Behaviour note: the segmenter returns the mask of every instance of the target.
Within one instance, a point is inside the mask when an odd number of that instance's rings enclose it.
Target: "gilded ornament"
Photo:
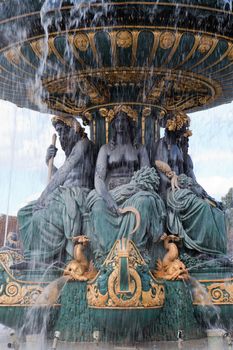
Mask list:
[[[202,36],[200,40],[199,46],[198,47],[198,51],[202,54],[204,54],[208,52],[211,48],[213,44],[213,39],[210,37],[206,36]]]
[[[2,262],[0,262],[0,269],[4,280],[2,279],[0,287],[0,305],[21,306],[25,305],[26,306],[35,304],[36,300],[43,291],[43,288],[38,281],[38,284],[34,282],[17,280],[11,273],[6,265]]]
[[[116,36],[116,42],[119,47],[126,48],[130,48],[128,47],[132,46],[132,36],[131,32],[127,31],[119,31]]]
[[[105,118],[106,117],[108,116],[109,111],[105,108],[100,108],[99,111],[100,115]]]
[[[145,118],[149,116],[151,113],[151,108],[147,107],[144,107],[142,113],[141,127],[142,143],[143,145],[145,142]]]
[[[175,41],[175,34],[171,32],[167,31],[165,32],[163,32],[160,36],[160,47],[163,49],[168,49],[172,47]]]
[[[73,42],[77,49],[78,49],[83,52],[87,51],[87,50],[89,46],[89,39],[87,35],[83,33],[79,33],[74,36]]]
[[[127,291],[127,297],[126,299],[122,298],[123,293],[119,291],[119,272],[117,269],[113,271],[108,280],[108,285],[109,297],[111,300],[111,304],[116,306],[119,307],[136,307],[140,305],[140,299],[142,291],[142,289],[141,280],[139,275],[135,269],[131,268],[129,268],[129,291]]]
[[[161,80],[154,85],[149,94],[149,100],[159,100],[161,96],[164,91],[165,85],[165,78],[162,77]]]
[[[133,121],[137,121],[138,114],[137,111],[136,111],[129,106],[127,105],[118,105],[113,108],[114,116],[116,116],[119,112],[123,112],[126,113],[129,118],[133,119]]]
[[[86,78],[82,78],[84,79],[79,79],[78,84],[81,91],[84,95],[89,96],[90,100],[94,103],[101,104],[105,102],[108,97],[108,91],[104,89],[103,91],[100,91],[101,87],[99,85],[98,88],[93,84]]]
[[[133,121],[137,121],[137,117],[138,117],[137,111],[136,111],[129,106],[127,105],[116,105],[118,106],[114,106],[113,109],[101,108],[99,110],[100,115],[104,118],[111,122],[119,112],[123,112],[126,113],[129,118],[133,119]]]
[[[177,242],[180,241],[180,237],[173,235],[168,235],[165,233],[161,236],[161,240],[164,241],[164,247],[167,251],[163,259],[164,260],[158,259],[157,265],[157,269],[154,273],[155,277],[157,278],[161,278],[167,280],[185,280],[189,279],[189,275],[187,270],[183,262],[180,261],[178,257],[179,255],[178,249],[175,243],[173,242]]]
[[[23,255],[22,255],[16,251],[12,250],[5,250],[0,252],[0,262],[1,262],[6,266],[10,267],[13,264],[19,263],[23,261],[24,261],[24,259]]]
[[[87,69],[72,76],[70,84],[66,77],[61,77],[57,80],[43,79],[43,88],[50,93],[46,101],[51,109],[62,111],[74,115],[79,113],[83,113],[86,109],[86,103],[90,104],[87,99],[84,101],[81,96],[89,96],[91,100],[91,107],[109,103],[109,91],[108,86],[112,86],[118,84],[144,84],[145,77],[149,75],[155,81],[154,84],[147,93],[145,97],[145,101],[162,101],[164,109],[169,111],[190,109],[195,106],[198,106],[212,102],[221,95],[221,87],[216,81],[202,77],[196,74],[184,73],[171,71],[168,76],[163,69],[155,69],[151,75],[151,71],[145,68],[141,69],[137,68],[131,69],[126,67],[114,69]],[[70,100],[69,94],[76,90],[80,94],[80,98],[74,101]],[[32,99],[32,92],[30,87],[28,95],[35,105],[42,101]],[[93,84],[92,81],[98,81],[101,77],[102,84]],[[38,90],[33,94],[39,96]],[[143,96],[138,96],[138,98],[143,100]]]
[[[175,131],[180,130],[184,127],[188,127],[190,123],[190,119],[184,112],[180,111],[177,113],[176,113],[175,117],[171,119],[168,119],[166,124],[166,128],[170,131]]]
[[[232,281],[230,282],[218,283],[214,283],[208,286],[207,287],[208,292],[211,297],[213,304],[233,304],[233,286]]]
[[[9,50],[4,53],[5,56],[7,60],[16,65],[19,65],[20,61],[20,55],[18,51],[16,50],[18,49],[13,48]]]
[[[161,112],[160,110],[159,117],[161,120],[165,115],[166,114],[165,111],[162,110]]]
[[[157,291],[157,293],[153,294],[153,289],[151,289],[148,291],[142,291],[142,304],[143,304],[145,308],[151,307],[154,305],[163,306],[163,305],[165,301],[165,294],[164,287],[163,285],[159,285],[159,288],[157,284],[152,283],[152,287]]]
[[[47,43],[43,37],[42,39],[36,40],[31,42],[31,46],[33,50],[37,55],[38,57],[43,56],[47,49],[47,54],[49,57],[52,53],[51,47],[50,46],[48,41]]]
[[[42,101],[40,101],[40,105],[42,102],[47,104],[47,106],[56,111],[60,111],[64,113],[64,112],[70,114],[75,115],[79,114],[83,112],[83,108],[78,106],[74,103],[70,103],[72,102],[65,96],[62,101],[62,96],[60,101],[58,98],[54,99],[50,98],[51,99],[45,99]]]
[[[98,273],[95,279],[88,283],[87,290],[87,299],[89,307],[118,309],[119,308],[155,308],[162,307],[165,299],[164,288],[162,284],[157,282],[149,271],[149,269],[133,242],[124,238],[121,240],[116,241],[113,247],[105,261],[102,268]],[[124,276],[123,281],[123,286],[121,282],[121,276]]]
[[[227,57],[229,60],[233,60],[233,47],[232,47],[227,56]]]
[[[206,105],[209,101],[211,98],[211,96],[201,96],[200,98],[199,96],[199,101],[201,105]]]
[[[146,117],[150,116],[151,112],[151,108],[149,107],[144,107],[142,112],[142,116]]]
[[[191,137],[193,135],[191,130],[189,129],[188,129],[184,132],[183,136],[186,137]]]
[[[206,284],[206,280],[204,284],[201,280],[194,289],[193,292],[194,299],[193,302],[194,305],[232,305],[233,303],[233,279],[231,278],[232,279],[219,281],[217,282],[211,283],[211,281],[208,281],[208,285]]]
[[[97,272],[94,267],[88,260],[84,252],[84,251],[87,246],[89,242],[88,236],[82,235],[81,236],[73,237],[72,240],[75,243],[73,255],[74,255],[74,260],[70,261],[66,267],[64,271],[64,276],[68,276],[70,280],[82,281],[86,281],[95,277],[97,273]]]

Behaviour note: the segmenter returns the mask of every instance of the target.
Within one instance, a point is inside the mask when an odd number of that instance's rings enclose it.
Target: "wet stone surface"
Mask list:
[[[217,339],[216,343],[212,341],[208,343],[208,338],[203,339],[186,341],[177,342],[177,341],[164,342],[164,341],[139,344],[139,343],[130,345],[126,344],[120,344],[120,345],[105,343],[86,343],[82,342],[76,343],[70,343],[66,342],[58,341],[56,350],[139,350],[143,349],[160,350],[174,350],[178,349],[189,350],[220,350],[219,345],[219,341],[222,343],[221,350],[227,350],[232,349],[231,345],[227,345],[227,339],[223,338]],[[8,344],[12,342],[11,329],[0,325],[0,350],[6,350],[10,348]],[[20,350],[26,350],[30,349],[37,350],[48,350],[52,349],[52,341],[48,341],[45,345],[41,345],[36,342],[32,344],[21,343],[19,349]]]

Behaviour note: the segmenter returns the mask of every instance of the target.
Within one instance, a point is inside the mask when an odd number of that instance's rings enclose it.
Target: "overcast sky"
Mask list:
[[[46,185],[47,179],[47,168],[45,164],[45,155],[47,147],[51,142],[51,138],[54,131],[48,115],[43,114],[19,108],[12,104],[4,101],[0,101],[1,118],[0,137],[0,188],[1,192],[0,213],[6,213],[15,215],[18,209],[28,201],[39,196],[40,193]],[[229,188],[233,186],[233,103],[206,111],[190,114],[191,120],[191,127],[193,135],[190,139],[190,154],[193,160],[195,173],[198,181],[206,190],[209,194],[217,199],[226,194]],[[64,160],[62,152],[60,149],[54,163],[59,166]]]

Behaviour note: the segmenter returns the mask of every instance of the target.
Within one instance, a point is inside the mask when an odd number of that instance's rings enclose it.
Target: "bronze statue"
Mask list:
[[[115,241],[124,237],[128,238],[134,227],[134,218],[133,214],[121,215],[118,208],[132,207],[136,208],[141,215],[141,221],[140,226],[130,239],[134,241],[144,257],[147,255],[147,247],[149,240],[156,242],[162,234],[165,214],[165,210],[163,202],[156,192],[159,184],[159,179],[155,169],[150,167],[148,155],[145,146],[135,143],[134,132],[135,128],[127,110],[124,106],[119,106],[115,116],[112,122],[112,130],[110,142],[102,146],[99,152],[97,160],[95,178],[95,190],[90,193],[87,200],[87,205],[90,211],[91,227],[90,234],[93,248],[97,256],[103,261]]]
[[[179,188],[174,191],[170,189],[168,190],[167,199],[167,226],[170,233],[179,235],[182,239],[185,248],[196,253],[200,253],[217,256],[223,256],[226,252],[226,230],[224,212],[221,210],[212,202],[207,198],[203,198],[203,194],[199,194],[199,186],[197,183],[198,189],[196,190],[196,184],[192,178],[188,177],[184,174],[178,175],[178,184]]]
[[[134,172],[145,166],[150,166],[149,158],[145,147],[136,143],[135,138],[133,121],[129,118],[125,112],[120,111],[113,120],[111,125],[112,129],[112,134],[110,142],[107,144],[102,146],[99,152],[96,165],[95,184],[95,188],[98,194],[103,197],[109,207],[114,210],[117,210],[117,206],[114,202],[108,191],[113,189],[118,186],[129,183]]]
[[[187,122],[183,114],[180,123],[179,118],[168,119],[165,130],[164,137],[160,138],[154,146],[152,154],[152,160],[154,166],[156,161],[161,161],[167,164],[176,175],[178,175],[184,172],[184,164],[183,153],[179,143],[179,140],[185,129],[185,126]],[[170,182],[167,176],[162,172],[158,169],[160,177],[160,183],[159,192],[164,200],[166,197],[166,193],[169,186],[170,188]]]
[[[25,207],[19,210],[18,216],[20,233],[24,249],[24,255],[26,260],[35,260],[35,262],[49,262],[52,260],[62,260],[71,259],[73,252],[73,243],[68,238],[82,233],[82,215],[85,210],[84,205],[85,199],[93,184],[95,158],[94,153],[94,145],[87,137],[84,130],[76,119],[72,117],[66,117],[56,116],[51,120],[59,136],[61,146],[65,153],[66,159],[63,165],[58,169],[54,168],[51,180],[42,193],[38,200],[30,203]],[[56,154],[56,149],[51,145],[47,153],[47,160]]]

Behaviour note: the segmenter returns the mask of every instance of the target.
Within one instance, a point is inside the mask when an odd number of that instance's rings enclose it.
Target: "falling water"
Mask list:
[[[45,101],[49,94],[43,86],[43,79],[46,79],[51,71],[57,79],[62,75],[62,71],[59,65],[51,67],[49,60],[49,48],[50,29],[53,25],[59,33],[62,29],[62,14],[61,9],[64,1],[60,0],[45,0],[41,9],[41,24],[44,30],[43,45],[43,50],[39,66],[38,67],[35,79],[30,82],[33,90],[37,91],[37,103],[42,111],[48,111]],[[50,304],[54,304],[58,297],[66,281],[62,276],[59,280],[54,281],[46,287],[43,293],[38,299],[36,304],[29,311],[26,316],[25,323],[20,336],[27,334],[32,335],[39,335],[41,344],[37,344],[39,349],[47,350],[48,345],[46,341],[47,333],[47,325],[51,311]],[[70,11],[65,30],[66,42],[64,53],[67,69],[67,85],[74,72],[74,55],[69,35],[74,35],[74,28],[80,27],[80,24],[85,24],[92,5],[97,2],[93,0],[81,2],[77,0],[73,0],[73,7]],[[205,322],[206,320],[206,328],[221,327],[219,313],[219,309],[211,303],[205,290],[198,282],[192,279],[190,284],[200,298],[200,303],[206,311]],[[96,23],[104,24],[112,8],[102,0],[102,6],[98,6],[91,20],[90,27]],[[8,185],[9,191],[7,205],[7,213],[10,206],[10,199],[13,194],[11,193],[15,158],[15,132],[16,122],[14,119],[14,126],[12,143],[10,147],[11,151],[10,162],[10,175]],[[169,344],[163,344],[162,341],[160,345],[156,344],[145,345],[145,348],[162,349],[173,349],[177,348],[177,343]],[[204,125],[201,131],[196,124],[196,128],[201,134],[200,144],[206,134],[206,130],[210,131],[210,138],[214,138],[215,130],[210,130],[210,122]],[[27,31],[19,32],[17,26],[12,29],[12,37],[17,34],[19,37],[19,41],[27,37]],[[202,349],[206,348],[206,343],[196,343],[187,343],[187,348],[188,349]],[[149,85],[152,87],[152,82],[153,68],[152,66],[148,79],[143,81],[145,92]],[[133,347],[116,346],[107,344],[105,348],[122,349],[138,349],[144,347],[141,345]],[[177,3],[175,7],[176,25],[177,25],[181,10]],[[191,150],[194,149],[195,157],[198,158],[200,150],[197,146],[193,145]],[[232,1],[225,0],[223,5],[232,9]],[[153,24],[154,18],[153,13],[148,17],[149,24]],[[68,344],[63,347],[59,346],[58,349],[71,349],[73,346]],[[152,13],[157,11],[159,0],[156,0]],[[76,99],[74,87],[72,92],[74,101]],[[82,97],[77,97],[80,99],[79,103],[82,104]],[[79,349],[79,345],[74,345],[75,349]],[[217,25],[221,28],[221,20]],[[98,347],[104,349],[105,345]],[[185,13],[188,20],[188,12]],[[182,349],[186,349],[185,343]],[[86,348],[82,344],[80,348]],[[52,266],[48,266],[48,271],[51,267]],[[97,344],[92,347],[96,348]],[[205,123],[202,119],[201,123]],[[20,6],[20,1],[17,5]],[[202,170],[197,168],[200,172]]]

